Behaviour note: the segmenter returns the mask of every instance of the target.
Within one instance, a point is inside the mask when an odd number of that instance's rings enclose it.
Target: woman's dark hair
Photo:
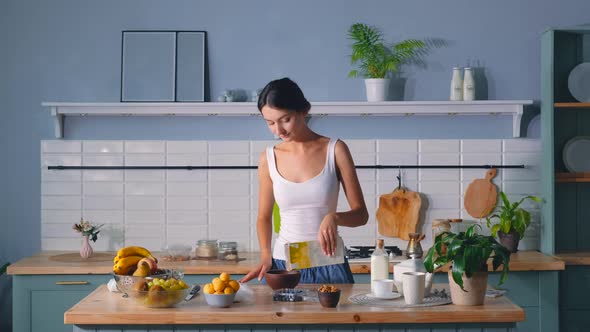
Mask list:
[[[284,110],[300,112],[306,112],[310,110],[311,106],[309,102],[305,97],[302,91],[296,83],[289,78],[285,77],[280,79],[274,80],[268,83],[260,93],[257,105],[260,112],[265,105],[268,105],[273,108]]]

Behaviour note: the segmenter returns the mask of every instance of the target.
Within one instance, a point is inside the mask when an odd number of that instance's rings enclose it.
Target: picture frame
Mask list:
[[[120,102],[206,102],[207,80],[207,35],[206,31],[195,31],[139,30],[123,30],[121,41],[121,79]]]

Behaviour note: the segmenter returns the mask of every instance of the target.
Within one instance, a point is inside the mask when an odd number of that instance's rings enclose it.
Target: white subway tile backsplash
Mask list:
[[[67,141],[63,140],[41,140],[41,149],[42,153],[81,153],[81,142],[76,140]]]
[[[166,158],[166,166],[208,166],[208,156],[205,152],[204,154],[168,154]],[[195,170],[196,172],[201,171],[199,170]]]
[[[246,177],[243,179],[235,179],[232,181],[209,181],[209,196],[248,196],[250,188]]]
[[[41,195],[80,195],[82,190],[82,184],[79,182],[47,182],[42,184],[41,189]]]
[[[165,210],[165,200],[163,196],[131,196],[127,195],[129,196],[125,196],[125,210]]]
[[[124,196],[93,196],[89,195],[83,197],[83,203],[84,209],[91,210],[124,210],[125,206],[124,201]]]
[[[207,210],[207,204],[208,199],[207,197],[189,196],[167,196],[167,210]]]
[[[82,158],[80,154],[44,154],[42,158],[42,165],[45,169],[49,166],[80,166]]]
[[[206,225],[208,224],[208,215],[206,211],[179,210],[167,210],[166,215],[166,222],[168,225],[179,224]]]
[[[168,246],[181,245],[194,246],[199,239],[206,239],[208,232],[208,227],[205,225],[188,225],[167,225],[166,236],[166,243]]]
[[[160,196],[165,195],[166,190],[165,189],[165,184],[162,182],[126,182],[125,185],[125,195],[158,195]]]
[[[460,186],[458,182],[450,181],[426,181],[418,183],[420,188],[419,191],[423,193],[440,194],[459,195]]]
[[[83,170],[82,177],[84,181],[110,181],[115,182],[124,180],[124,170]]]
[[[80,210],[82,205],[81,204],[81,196],[77,195],[72,196],[42,196],[41,201],[41,210]]]
[[[404,140],[395,139],[393,140],[376,140],[376,150],[379,154],[386,153],[418,153],[418,140],[414,140],[410,139]]]
[[[52,223],[50,224],[62,223],[70,225],[70,227],[75,223],[79,222],[82,216],[82,212],[78,209],[79,210],[41,210],[41,220],[42,224],[45,223]]]
[[[124,195],[124,187],[123,183],[119,182],[93,182],[87,181],[83,183],[83,190],[85,195],[107,196],[118,195]]]
[[[125,149],[125,153],[129,154],[130,153],[165,153],[165,141],[125,141],[124,144]]]
[[[250,154],[209,154],[209,166],[249,166],[250,158]]]
[[[166,152],[169,154],[204,154],[206,155],[208,151],[207,142],[203,141],[167,141],[166,144]]]
[[[503,141],[503,149],[505,153],[514,152],[536,152],[541,153],[541,140],[535,139],[520,138],[518,139],[507,139]]]
[[[85,153],[124,153],[123,145],[123,141],[104,141],[101,140],[97,141],[82,141],[82,151]]]
[[[166,194],[169,196],[207,196],[207,182],[168,182],[166,186]]]
[[[93,210],[85,209],[82,214],[85,220],[88,220],[94,223],[99,224],[116,224],[120,225],[124,224],[125,220],[125,214],[123,210]]]
[[[45,165],[88,165],[105,166],[128,165],[142,166],[257,165],[259,157],[266,147],[278,144],[273,140],[257,141],[42,141],[41,167],[42,233],[42,250],[78,250],[82,239],[71,230],[71,225],[82,217],[96,223],[105,224],[97,242],[93,247],[97,250],[116,250],[125,245],[140,245],[158,250],[172,244],[192,244],[200,238],[212,238],[238,241],[240,249],[259,250],[256,228],[258,185],[257,170],[101,170],[48,171]],[[345,140],[357,165],[518,164],[527,164],[527,169],[499,169],[494,182],[500,190],[505,190],[513,200],[540,192],[540,139],[424,140],[403,139],[395,140]],[[422,246],[431,245],[431,219],[464,217],[466,221],[473,220],[463,208],[463,192],[472,179],[484,178],[486,169],[402,169],[402,185],[411,190],[420,192],[423,198],[419,231],[428,234]],[[392,192],[397,186],[398,169],[358,169],[357,173],[370,216],[368,224],[357,228],[339,228],[347,245],[374,245],[376,236],[385,238],[387,244],[405,248],[407,241],[386,237],[378,234],[375,215],[380,195]],[[349,210],[344,192],[341,187],[337,211]],[[539,204],[528,202],[524,204],[537,212],[533,217],[540,220]]]
[[[125,212],[125,224],[164,224],[166,218],[165,214],[163,210],[129,210]]]
[[[208,210],[213,212],[220,211],[232,211],[237,210],[248,211],[250,208],[250,196],[233,196],[231,197],[210,197],[208,201],[209,205]]]
[[[110,154],[101,155],[93,154],[84,154],[82,162],[84,166],[124,166],[124,158],[122,154],[118,155]]]
[[[364,154],[375,153],[376,151],[376,141],[374,140],[342,140],[345,142],[353,156],[356,154]]]
[[[82,176],[82,170],[49,170],[45,167],[43,167],[41,173],[41,180],[45,183],[52,181],[65,181],[63,182],[72,181],[80,181]]]
[[[453,139],[451,140],[439,139],[434,140],[419,140],[419,153],[447,153],[460,152],[461,141]]]
[[[247,154],[251,153],[249,151],[250,145],[248,141],[209,141],[208,144],[209,150],[209,154],[213,155],[219,154],[224,155]]]
[[[208,174],[206,170],[167,170],[165,174],[167,181],[172,182],[206,182],[208,178]]]
[[[484,139],[471,139],[469,140],[461,140],[461,153],[502,153],[502,140]]]
[[[165,181],[166,171],[162,170],[125,170],[124,172],[125,176],[125,180],[130,182],[135,181],[139,182],[144,181],[148,182],[149,181]]]

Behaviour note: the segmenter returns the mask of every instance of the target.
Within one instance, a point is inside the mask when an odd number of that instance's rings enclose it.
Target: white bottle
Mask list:
[[[450,100],[453,101],[462,101],[463,99],[463,81],[462,68],[458,67],[453,67],[453,70],[450,91]]]
[[[476,100],[475,99],[475,82],[473,69],[469,67],[465,67],[467,68],[464,68],[463,91],[463,100],[468,101]]]
[[[376,247],[371,256],[371,265],[370,269],[371,275],[371,292],[374,293],[374,280],[388,279],[389,271],[389,257],[387,253],[384,249],[384,239],[378,239]]]

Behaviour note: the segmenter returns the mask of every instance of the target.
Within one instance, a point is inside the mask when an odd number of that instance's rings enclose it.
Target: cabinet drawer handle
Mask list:
[[[57,285],[86,285],[90,283],[87,281],[58,281],[54,283]]]

